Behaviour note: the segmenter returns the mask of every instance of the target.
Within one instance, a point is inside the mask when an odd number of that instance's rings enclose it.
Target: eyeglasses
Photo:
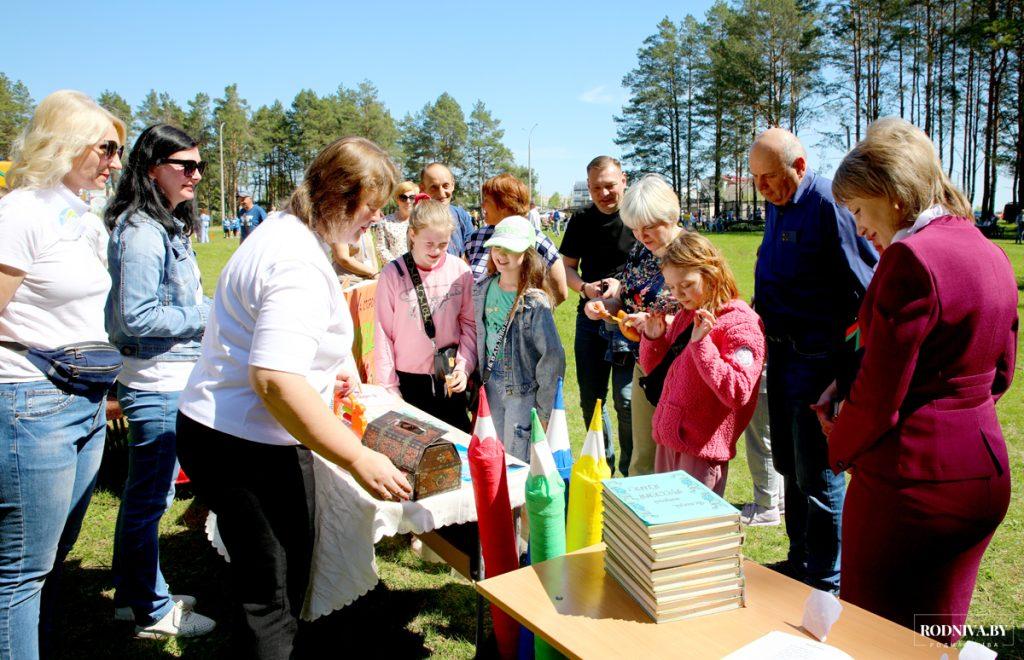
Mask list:
[[[201,176],[204,172],[207,164],[206,161],[201,161],[165,158],[160,160],[158,164],[170,164],[182,166],[183,175],[187,178],[192,177],[197,171]]]
[[[103,156],[108,160],[112,160],[116,153],[119,158],[123,157],[124,150],[124,146],[119,144],[116,140],[110,140],[97,145],[100,149]]]
[[[408,202],[414,201],[416,194],[409,193],[411,194],[398,195],[398,200]]]

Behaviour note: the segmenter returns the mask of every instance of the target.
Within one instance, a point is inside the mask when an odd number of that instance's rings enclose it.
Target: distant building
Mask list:
[[[571,196],[568,201],[567,208],[574,211],[582,210],[591,204],[591,200],[587,183],[587,181],[576,181],[573,185]]]

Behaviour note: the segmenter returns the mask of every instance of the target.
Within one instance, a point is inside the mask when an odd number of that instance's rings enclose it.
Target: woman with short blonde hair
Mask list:
[[[587,303],[584,310],[589,319],[598,320],[605,314],[615,315],[620,311],[629,314],[650,313],[673,314],[678,311],[678,304],[672,297],[662,274],[662,262],[665,252],[676,238],[685,232],[678,224],[680,206],[678,198],[669,184],[658,174],[646,174],[626,190],[619,211],[623,224],[632,231],[637,241],[627,257],[620,286],[613,294]],[[619,469],[622,474],[634,476],[653,473],[655,465],[655,445],[652,435],[653,402],[648,401],[640,382],[646,375],[639,361],[639,339],[635,336],[625,337],[620,330],[606,324],[604,331],[610,334],[616,342],[632,341],[628,344],[634,355],[631,407],[631,447],[621,447]]]
[[[1004,252],[976,229],[966,197],[950,183],[928,135],[903,119],[877,120],[839,166],[833,184],[834,197],[852,211],[859,233],[877,245],[881,256],[860,308],[858,324],[864,351],[853,382],[832,384],[814,407],[828,439],[829,462],[835,474],[852,471],[843,510],[840,597],[909,628],[921,624],[921,613],[946,625],[925,627],[945,632],[929,635],[944,643],[955,643],[968,613],[982,556],[1007,511],[1011,494],[1010,461],[995,405],[1012,383],[1017,346],[1018,292],[1013,269]],[[831,412],[842,401],[837,418]]]
[[[123,123],[81,92],[62,90],[43,98],[15,147],[14,161],[6,180],[14,190],[0,201],[0,365],[0,492],[4,514],[0,520],[0,657],[34,658],[40,654],[39,643],[55,639],[49,629],[57,586],[49,575],[63,560],[76,540],[92,491],[102,455],[106,428],[104,411],[105,387],[86,394],[70,392],[67,384],[53,383],[32,358],[35,352],[88,342],[95,344],[108,341],[102,312],[112,282],[98,251],[106,252],[106,233],[98,246],[91,228],[98,221],[80,196],[83,190],[103,189],[114,170],[120,170],[125,130]]]
[[[967,218],[972,216],[971,206],[965,195],[955,186],[943,170],[932,143],[920,129],[904,120],[896,118],[883,118],[871,125],[869,134],[845,156],[833,180],[833,193],[838,201],[854,197],[887,199],[896,208],[894,232],[911,227],[919,215],[932,206],[940,205],[951,215]]]
[[[221,272],[199,359],[180,398],[177,426],[178,456],[197,494],[218,516],[218,524],[231,560],[229,568],[239,610],[244,609],[246,657],[290,657],[307,586],[314,539],[314,476],[312,451],[347,470],[370,495],[384,499],[407,499],[411,491],[405,478],[385,456],[363,446],[359,438],[330,410],[336,388],[346,395],[356,380],[352,352],[353,322],[335,273],[322,247],[322,242],[356,242],[390,196],[398,174],[387,153],[367,139],[348,137],[328,145],[315,158],[284,211],[271,214],[234,254]]]
[[[374,224],[372,229],[381,267],[393,260],[400,257],[408,251],[408,238],[409,222],[414,200],[419,191],[418,185],[411,181],[405,181],[397,185],[392,197],[397,206],[396,211],[384,217],[383,221]]]

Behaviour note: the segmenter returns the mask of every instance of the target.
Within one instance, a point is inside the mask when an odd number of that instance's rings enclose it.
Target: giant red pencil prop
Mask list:
[[[481,387],[479,395],[479,403],[474,431],[468,450],[468,459],[475,499],[480,539],[486,573],[486,577],[493,577],[518,568],[518,557],[508,487],[504,447],[498,438],[490,413],[485,391]],[[517,649],[519,625],[515,620],[493,604],[491,609],[495,634],[499,653],[503,658],[515,658]]]

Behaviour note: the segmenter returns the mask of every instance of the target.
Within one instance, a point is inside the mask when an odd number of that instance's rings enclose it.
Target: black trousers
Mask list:
[[[397,371],[400,393],[406,402],[460,430],[468,433],[472,431],[469,414],[467,393],[455,394],[451,396],[445,396],[443,381],[437,384],[438,394],[434,392],[433,376],[422,374],[414,374]]]
[[[308,585],[314,541],[314,480],[312,451],[302,446],[278,446],[256,443],[214,430],[179,413],[177,420],[178,456],[198,498],[216,514],[219,533],[230,556],[229,577],[234,599],[241,605],[243,626],[239,626],[239,656],[278,660],[292,657],[299,618]]]

